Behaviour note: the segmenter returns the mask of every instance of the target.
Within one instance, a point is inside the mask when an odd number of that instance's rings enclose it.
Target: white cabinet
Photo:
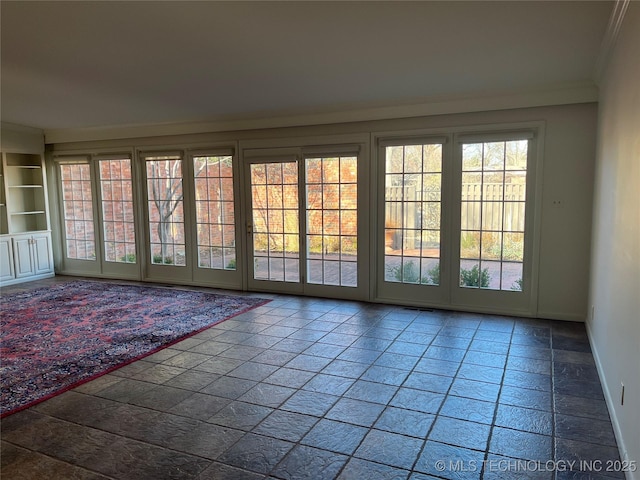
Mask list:
[[[2,161],[0,167],[0,284],[5,285],[54,276],[51,235],[48,212],[44,163],[40,154],[22,153],[2,153]]]
[[[52,245],[51,234],[49,232],[42,234],[35,234],[32,236],[33,240],[32,246],[35,275],[40,275],[52,273],[54,269],[53,264]]]
[[[15,277],[17,279],[33,276],[45,275],[53,272],[52,258],[51,253],[51,237],[49,232],[42,233],[14,236],[13,242]]]
[[[0,238],[0,282],[7,282],[15,279],[14,261],[13,256],[12,239],[5,236]]]
[[[5,285],[24,281],[50,277],[54,275],[51,236],[51,232],[36,232],[31,234],[7,235],[0,236],[0,284]]]
[[[35,271],[32,258],[33,257],[32,252],[31,238],[19,237],[12,239],[14,247],[15,275],[17,279],[35,275]]]

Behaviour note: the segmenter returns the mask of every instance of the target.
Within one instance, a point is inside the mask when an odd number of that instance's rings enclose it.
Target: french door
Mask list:
[[[221,148],[200,151],[150,152],[141,154],[145,178],[146,205],[145,212],[147,238],[145,279],[172,282],[178,281],[224,287],[237,288],[241,287],[243,259],[237,255],[237,228],[239,221],[236,215],[237,209],[235,164],[232,150]]]
[[[56,157],[58,172],[62,214],[63,220],[63,246],[65,270],[72,273],[97,274],[121,278],[139,279],[140,271],[138,237],[136,233],[136,211],[133,187],[135,175],[130,154],[111,154],[107,155]]]
[[[463,307],[485,309],[498,308],[505,311],[529,313],[533,306],[534,209],[535,177],[535,146],[530,133],[503,134],[505,135],[462,136],[458,137],[454,166],[456,171],[453,193],[456,199],[454,248],[456,253],[453,264],[456,281],[452,286],[452,303]]]
[[[101,225],[102,243],[104,251],[102,257],[102,274],[117,276],[122,275],[133,278],[139,277],[139,262],[138,245],[135,224],[135,206],[133,189],[134,171],[130,155],[103,155],[96,158],[96,166],[98,173],[99,216]]]
[[[190,280],[190,271],[193,260],[187,250],[189,230],[185,228],[185,188],[183,175],[184,163],[182,152],[168,152],[166,153],[151,153],[142,155],[145,176],[146,196],[145,212],[146,216],[147,247],[146,260],[147,264],[146,275],[150,280]]]
[[[379,139],[378,268],[377,295],[380,299],[422,305],[450,307],[482,311],[499,311],[528,314],[532,307],[534,239],[533,231],[535,179],[535,160],[533,136],[527,132],[509,134],[408,139]]]
[[[449,300],[449,278],[450,262],[447,247],[450,242],[450,235],[446,227],[448,218],[449,206],[443,193],[443,186],[449,166],[444,163],[445,140],[441,139],[407,140],[398,139],[381,142],[380,147],[379,194],[383,198],[378,213],[380,229],[378,268],[379,273],[378,296],[392,300],[404,300],[437,304],[446,304]]]
[[[249,254],[248,283],[251,289],[359,299],[367,298],[368,286],[365,254],[368,250],[359,248],[358,238],[366,237],[367,211],[357,207],[366,201],[367,189],[362,187],[358,150],[351,149],[315,152],[301,149],[279,154],[263,150],[246,152],[249,214],[247,227]]]

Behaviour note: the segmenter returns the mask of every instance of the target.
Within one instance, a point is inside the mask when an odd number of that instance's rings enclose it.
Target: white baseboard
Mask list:
[[[576,314],[571,314],[554,312],[550,311],[538,310],[537,313],[537,318],[566,321],[579,322],[585,323],[585,319],[584,315]]]
[[[617,416],[614,407],[615,403],[605,380],[605,373],[592,336],[590,323],[586,321],[586,326],[587,334],[596,366],[605,398],[617,443],[622,462],[629,461],[627,450]],[[632,472],[628,470],[625,474],[627,480],[640,480],[640,471]]]

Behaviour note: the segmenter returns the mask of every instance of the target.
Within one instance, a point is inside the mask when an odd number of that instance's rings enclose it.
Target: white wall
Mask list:
[[[539,273],[538,317],[577,321],[585,321],[587,314],[587,297],[590,267],[589,260],[592,212],[590,207],[592,203],[595,155],[596,105],[582,105],[581,108],[557,108],[554,114],[546,117],[546,136],[544,146],[544,164],[540,258]]]
[[[19,153],[27,153],[42,154],[44,151],[44,132],[38,129],[11,124],[3,122],[0,125],[0,150],[4,152]]]
[[[588,320],[588,330],[623,457],[640,464],[640,3],[631,1],[623,22],[618,40],[603,78],[600,93],[597,157],[594,203],[592,265],[590,288],[590,303],[594,308],[594,316]],[[625,383],[625,402],[621,405],[621,382]],[[627,477],[640,479],[640,471]]]
[[[520,122],[544,122],[543,155],[543,177],[539,274],[538,317],[584,322],[587,314],[593,184],[597,112],[597,105],[593,103],[571,105],[502,110],[387,120],[273,129],[191,134],[140,138],[125,138],[87,142],[62,143],[52,145],[52,151],[88,153],[96,149],[117,149],[165,145],[206,144],[210,142],[234,142],[240,140],[287,138],[306,136],[420,130],[439,132],[467,128],[471,130],[489,125],[504,125],[506,129]],[[560,200],[560,207],[554,207],[554,201]],[[54,231],[58,228],[53,221]]]

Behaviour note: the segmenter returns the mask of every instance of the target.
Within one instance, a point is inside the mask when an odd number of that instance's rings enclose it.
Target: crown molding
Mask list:
[[[226,132],[347,123],[465,113],[596,102],[598,98],[598,88],[592,81],[545,89],[496,93],[488,95],[473,95],[449,97],[435,97],[420,100],[410,104],[405,103],[390,105],[362,106],[358,108],[335,110],[294,112],[269,116],[256,116],[240,118],[223,118],[206,122],[139,125],[127,125],[73,129],[44,129],[46,144],[151,137],[190,134]]]
[[[594,72],[594,80],[597,85],[600,85],[616,43],[626,13],[631,0],[616,0],[601,44]]]

